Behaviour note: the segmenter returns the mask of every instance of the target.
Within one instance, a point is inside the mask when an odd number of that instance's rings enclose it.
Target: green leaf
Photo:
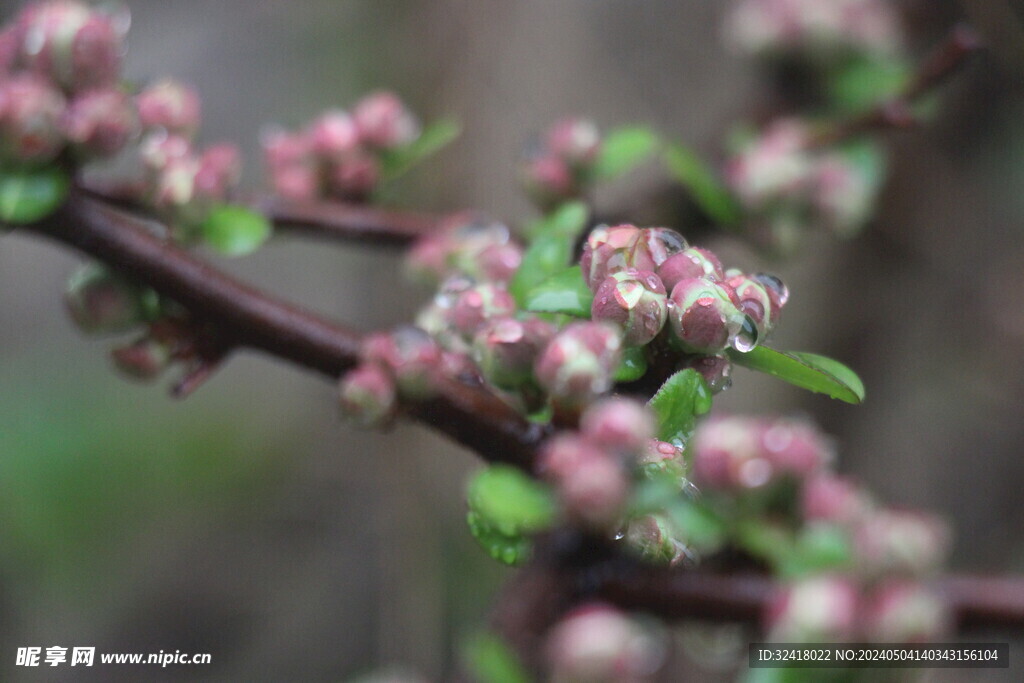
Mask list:
[[[617,370],[614,378],[616,382],[630,382],[635,381],[643,377],[647,370],[648,366],[647,359],[642,347],[628,347],[624,350],[622,361]]]
[[[382,180],[392,180],[404,174],[416,165],[439,151],[458,138],[461,132],[461,127],[455,120],[443,119],[427,126],[415,140],[401,147],[381,152]]]
[[[760,346],[747,353],[742,353],[731,350],[727,352],[731,360],[739,365],[775,376],[794,385],[853,404],[862,403],[865,397],[865,389],[860,379],[850,368],[835,360],[809,352],[784,352]]]
[[[507,465],[493,465],[479,472],[469,484],[467,498],[470,509],[481,516],[491,527],[506,535],[535,532],[544,529],[553,522],[556,511],[555,499],[547,486],[531,478],[518,469]]]
[[[55,167],[44,167],[36,169],[10,168],[0,170],[0,221],[13,224],[24,224],[38,221],[55,211],[66,200],[70,187],[70,180],[65,172]]]
[[[506,534],[492,526],[486,518],[471,509],[467,514],[467,523],[474,538],[491,558],[507,565],[514,566],[524,563],[531,557],[533,544],[530,537],[521,533]]]
[[[514,652],[496,635],[481,632],[468,639],[464,644],[462,650],[462,659],[471,679],[483,683],[530,683],[530,677]]]
[[[710,508],[696,501],[682,499],[677,496],[677,502],[669,508],[668,512],[683,541],[701,551],[708,552],[718,548],[726,541],[727,529],[724,521]]]
[[[264,216],[245,207],[234,205],[218,205],[210,211],[200,227],[200,232],[205,243],[220,253],[229,256],[239,256],[253,252],[268,239],[272,231],[271,224]]]
[[[593,295],[584,281],[578,264],[550,277],[530,290],[525,299],[525,309],[534,312],[557,313],[584,318],[590,318]]]
[[[695,203],[711,218],[722,226],[735,226],[741,221],[742,209],[731,193],[719,180],[715,172],[711,169],[689,149],[679,144],[673,144],[666,148],[664,155],[664,161],[672,177],[688,189]]]
[[[710,409],[712,400],[710,390],[701,375],[693,369],[687,369],[676,373],[669,377],[648,404],[654,412],[658,422],[658,439],[683,447],[695,427],[697,416],[704,414]]]
[[[790,568],[791,575],[805,574],[840,569],[848,566],[853,557],[849,533],[836,525],[828,524],[814,524],[803,529],[797,540],[795,556]]]
[[[643,162],[653,154],[659,141],[658,136],[649,129],[641,127],[625,127],[611,130],[603,139],[600,151],[593,168],[594,177],[603,180],[612,179],[622,175]]]
[[[840,112],[853,113],[865,110],[880,101],[895,95],[904,87],[910,75],[911,67],[907,62],[890,59],[861,59],[850,63],[832,78],[827,80],[829,87],[829,95],[835,108]]]
[[[586,225],[588,214],[586,206],[578,201],[563,205],[535,225],[534,239],[523,256],[522,263],[510,282],[509,291],[515,298],[519,306],[525,308],[531,291],[549,278],[564,271],[569,267],[573,254],[573,248],[579,234]]]

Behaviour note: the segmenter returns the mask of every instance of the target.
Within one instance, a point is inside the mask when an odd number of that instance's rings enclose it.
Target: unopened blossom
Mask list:
[[[622,343],[621,333],[612,326],[603,323],[579,322],[571,324],[557,334],[545,348],[535,366],[536,379],[556,401],[578,405],[582,404],[610,389],[615,372],[621,359]]]
[[[703,278],[692,278],[677,282],[670,295],[671,306],[668,318],[672,330],[685,349],[691,352],[711,355],[718,354],[730,345],[743,328],[743,316],[734,303],[734,292],[728,285]]]
[[[514,389],[532,380],[534,362],[556,332],[550,323],[538,318],[527,318],[521,321],[511,317],[497,317],[487,321],[476,333],[473,348],[473,355],[484,377],[495,386],[505,389]]]
[[[781,589],[769,604],[767,612],[767,627],[769,640],[779,642],[840,642],[854,640],[858,633],[859,589],[856,583],[848,577],[832,575],[806,577]]]
[[[190,139],[199,127],[201,112],[199,93],[191,86],[173,79],[162,79],[146,87],[135,97],[142,126],[147,129],[161,128],[171,134],[180,135]]]
[[[652,272],[627,269],[609,275],[595,292],[591,310],[591,319],[616,324],[622,328],[624,343],[628,346],[640,346],[648,343],[655,338],[665,324],[668,312],[666,290],[659,277]]]
[[[649,681],[663,662],[664,654],[663,649],[657,639],[632,619],[611,606],[600,603],[591,603],[577,608],[563,618],[552,630],[547,637],[546,649],[550,679],[555,683],[573,683],[587,681]]]
[[[78,151],[87,155],[110,156],[118,152],[138,134],[140,124],[137,109],[131,99],[121,91],[113,88],[86,91],[73,98],[61,117],[61,127],[68,142]]]
[[[594,403],[585,410],[580,419],[581,434],[586,438],[610,451],[635,454],[641,453],[655,432],[656,426],[654,417],[648,407],[634,400],[623,398],[607,398]]]
[[[340,405],[344,414],[364,426],[376,427],[386,425],[393,416],[396,405],[396,389],[392,375],[385,369],[376,363],[363,363],[344,375],[340,383],[339,394]]]
[[[0,81],[0,154],[3,158],[18,162],[43,163],[53,160],[64,146],[65,140],[61,124],[66,105],[65,97],[44,79],[28,74],[22,74]]]

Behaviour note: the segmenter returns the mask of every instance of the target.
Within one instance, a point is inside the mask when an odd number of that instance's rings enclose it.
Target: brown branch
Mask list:
[[[23,228],[72,246],[184,306],[198,321],[218,335],[218,344],[226,349],[243,347],[261,351],[335,379],[357,363],[362,335],[264,293],[221,272],[213,266],[158,237],[144,222],[75,191],[68,202],[50,218]],[[479,453],[485,460],[507,462],[531,470],[537,446],[547,432],[544,427],[530,423],[495,396],[481,388],[450,380],[440,382],[435,398],[407,406],[407,412]]]
[[[875,129],[907,127],[917,122],[911,108],[923,97],[933,91],[950,77],[967,62],[968,57],[980,49],[981,43],[974,31],[966,25],[955,26],[945,41],[923,60],[911,78],[898,94],[882,101],[861,114],[848,119],[833,123],[820,132],[811,142],[811,147],[825,147]]]

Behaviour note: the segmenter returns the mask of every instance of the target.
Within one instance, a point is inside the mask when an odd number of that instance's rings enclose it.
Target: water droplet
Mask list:
[[[744,353],[751,351],[757,346],[758,340],[758,333],[756,325],[749,315],[745,315],[741,328],[731,340],[731,346],[737,351]]]
[[[776,301],[778,306],[783,306],[788,301],[789,295],[788,287],[778,277],[765,273],[757,273],[751,276],[768,290],[770,296]]]

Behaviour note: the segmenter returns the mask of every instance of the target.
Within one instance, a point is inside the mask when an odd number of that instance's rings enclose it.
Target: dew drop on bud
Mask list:
[[[746,353],[752,350],[757,346],[758,340],[758,334],[756,325],[749,315],[744,315],[744,319],[740,331],[731,339],[731,345],[737,352]]]
[[[750,276],[764,286],[776,301],[778,306],[782,308],[788,300],[789,296],[788,288],[778,277],[765,273],[757,273]]]

